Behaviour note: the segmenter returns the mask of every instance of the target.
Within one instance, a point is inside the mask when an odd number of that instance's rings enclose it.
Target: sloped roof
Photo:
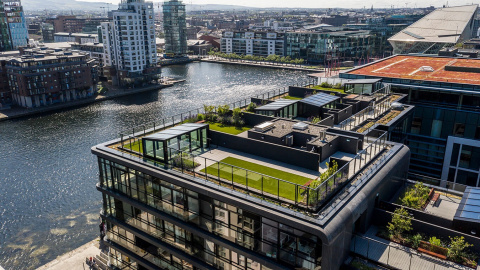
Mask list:
[[[466,6],[451,7],[445,8],[440,8],[432,12],[389,39],[389,41],[408,41],[412,42],[416,41],[425,42],[450,43],[457,43],[461,35],[469,25],[477,10],[478,5],[468,5]]]

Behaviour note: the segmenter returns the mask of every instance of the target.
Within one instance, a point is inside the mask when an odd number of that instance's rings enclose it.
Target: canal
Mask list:
[[[98,234],[99,212],[101,208],[101,194],[94,188],[98,180],[96,159],[90,152],[90,148],[99,143],[116,138],[120,132],[131,127],[201,107],[205,104],[217,105],[231,103],[261,93],[305,81],[307,77],[305,72],[207,63],[193,63],[188,65],[165,67],[162,71],[164,76],[187,80],[170,88],[102,102],[79,108],[44,114],[38,116],[8,121],[0,123],[0,265],[6,269],[34,269],[94,239]]]

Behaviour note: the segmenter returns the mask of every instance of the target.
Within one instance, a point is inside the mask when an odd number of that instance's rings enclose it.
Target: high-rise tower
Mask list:
[[[117,10],[112,11],[112,18],[110,22],[102,23],[102,37],[104,45],[105,55],[104,63],[106,76],[110,78],[114,84],[119,84],[123,86],[131,86],[140,83],[144,83],[154,79],[161,72],[157,64],[153,3],[142,0],[122,0]]]
[[[26,46],[28,42],[28,35],[27,28],[22,6],[20,0],[11,0],[7,1],[0,1],[0,35],[1,33],[0,42],[0,51],[14,50],[21,46]]]
[[[169,54],[175,56],[181,56],[187,54],[187,39],[186,16],[185,5],[181,1],[175,0],[171,0],[164,3],[163,6],[164,23],[165,39],[165,51],[167,55]]]

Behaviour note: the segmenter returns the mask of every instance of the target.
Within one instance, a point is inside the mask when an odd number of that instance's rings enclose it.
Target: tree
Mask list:
[[[464,250],[469,247],[474,246],[466,242],[463,236],[457,236],[455,237],[449,237],[451,242],[449,247],[448,250],[448,257],[458,262],[458,261],[462,261],[462,257],[465,255]]]
[[[411,220],[407,211],[402,207],[396,209],[392,215],[392,221],[388,223],[388,224],[387,228],[392,236],[398,239],[402,238],[402,233],[407,232],[412,230]]]

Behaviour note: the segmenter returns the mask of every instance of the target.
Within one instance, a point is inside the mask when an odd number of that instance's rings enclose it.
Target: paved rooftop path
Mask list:
[[[98,238],[76,249],[58,257],[58,258],[52,261],[47,264],[40,267],[36,270],[81,270],[90,269],[88,265],[85,263],[87,256],[88,258],[92,257],[95,258],[95,256],[100,254],[99,240]]]
[[[415,249],[408,248],[376,236],[377,230],[376,226],[371,226],[369,230],[363,236],[376,240],[377,242],[357,237],[354,237],[351,243],[351,251],[368,259],[403,270],[416,269],[429,270],[466,269],[472,269],[449,261],[438,259],[416,251]]]
[[[435,204],[431,203],[429,203],[425,210],[427,212],[431,214],[445,218],[451,220],[453,220],[454,217],[459,205],[461,201],[461,198],[451,195],[447,196],[443,195],[440,195],[440,196],[436,203]]]

